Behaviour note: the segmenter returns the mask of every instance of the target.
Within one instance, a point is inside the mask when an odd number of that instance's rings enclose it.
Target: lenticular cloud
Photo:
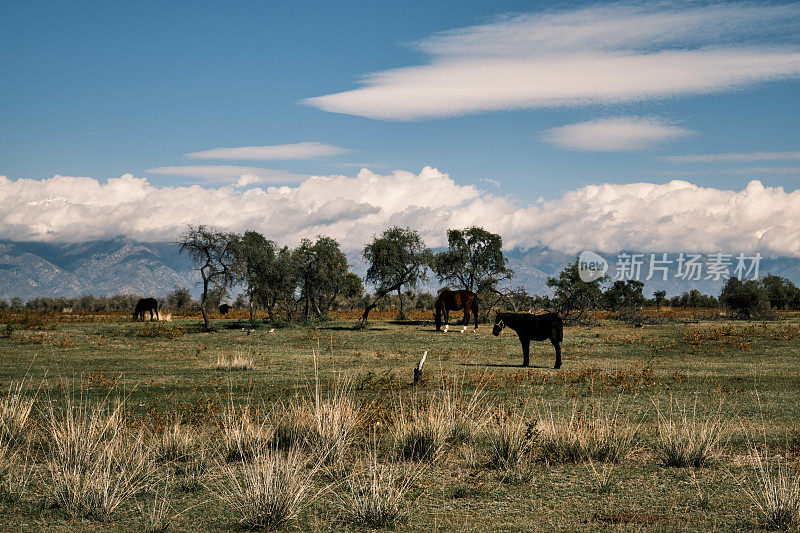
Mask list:
[[[420,230],[429,246],[445,245],[445,229],[479,225],[502,235],[507,247],[527,247],[539,244],[570,253],[586,249],[611,252],[627,249],[654,251],[728,251],[753,252],[800,257],[800,191],[788,193],[781,188],[767,188],[755,180],[742,190],[703,188],[682,180],[662,184],[599,184],[568,191],[561,197],[530,206],[468,186],[459,185],[448,175],[426,166],[419,174],[399,170],[382,176],[364,169],[355,176],[321,176],[309,178],[296,186],[255,188],[243,191],[232,187],[155,187],[146,180],[128,174],[102,182],[93,178],[57,176],[41,180],[0,178],[0,240],[80,241],[109,238],[121,235],[144,241],[173,241],[188,224],[206,224],[230,231],[256,230],[281,243],[294,244],[302,237],[335,236],[346,249],[359,249],[376,234],[393,225],[408,226]]]

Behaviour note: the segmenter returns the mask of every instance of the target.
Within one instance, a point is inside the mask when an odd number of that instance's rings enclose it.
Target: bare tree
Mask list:
[[[236,280],[235,266],[236,262],[235,250],[238,245],[239,239],[235,234],[220,232],[203,225],[195,226],[189,225],[178,241],[180,254],[186,253],[191,259],[201,276],[201,281],[203,289],[200,305],[206,331],[212,330],[207,306],[210,289],[225,292]]]

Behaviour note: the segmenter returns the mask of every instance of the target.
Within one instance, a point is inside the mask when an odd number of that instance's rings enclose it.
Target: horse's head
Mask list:
[[[505,326],[504,322],[503,321],[498,315],[495,320],[494,326],[492,332],[493,336],[498,336]]]

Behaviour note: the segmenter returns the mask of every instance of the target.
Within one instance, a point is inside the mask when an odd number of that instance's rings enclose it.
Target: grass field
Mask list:
[[[264,525],[293,530],[357,530],[386,527],[404,530],[730,530],[798,527],[797,459],[800,453],[800,316],[786,314],[772,322],[680,321],[636,328],[605,319],[597,327],[566,327],[562,370],[553,370],[554,354],[549,342],[532,344],[532,368],[521,369],[521,349],[512,331],[493,338],[490,326],[438,334],[429,322],[377,320],[361,331],[346,317],[312,327],[252,328],[242,317],[215,321],[217,331],[203,334],[197,316],[134,324],[124,315],[44,315],[23,313],[0,315],[0,374],[4,399],[0,409],[0,505],[5,529],[62,531],[129,530],[222,531]],[[81,484],[80,469],[105,480],[101,491],[89,480],[84,494],[57,487],[67,466],[73,487]],[[286,520],[271,522],[263,517],[278,504],[262,500],[288,490]],[[412,386],[412,369],[427,350],[423,383]],[[101,499],[87,507],[81,499]],[[108,450],[127,458],[122,464]]]

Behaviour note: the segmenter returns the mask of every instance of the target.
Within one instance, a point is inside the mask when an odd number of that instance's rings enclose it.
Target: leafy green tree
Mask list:
[[[719,299],[720,303],[729,309],[741,318],[749,319],[767,315],[769,310],[769,301],[767,292],[763,286],[756,280],[752,280],[742,281],[735,277],[730,277],[723,287]]]
[[[174,290],[166,297],[166,304],[170,309],[180,310],[188,307],[192,305],[192,299],[189,291],[186,287],[175,286]]]
[[[269,318],[272,323],[277,323],[276,311],[280,308],[288,319],[292,317],[296,304],[294,297],[297,286],[296,269],[292,252],[287,246],[279,249],[275,247],[272,255],[267,254],[264,261],[260,263],[256,273],[256,283],[254,296],[259,305],[266,309]]]
[[[296,276],[301,292],[301,298],[303,302],[303,316],[307,319],[311,311],[315,312],[317,316],[323,316],[329,309],[339,294],[346,288],[348,268],[346,257],[341,250],[338,242],[333,238],[320,236],[315,243],[303,238],[300,245],[292,254],[295,267]]]
[[[426,269],[431,260],[431,252],[425,245],[417,231],[409,228],[395,227],[386,229],[380,236],[374,236],[372,242],[366,245],[362,253],[363,257],[369,264],[365,280],[376,287],[375,293],[371,301],[366,303],[361,320],[362,325],[367,323],[369,312],[377,306],[382,299],[392,292],[397,291],[402,307],[402,290],[404,286],[411,288],[415,287],[419,282],[427,280]]]
[[[463,230],[451,229],[447,231],[448,249],[435,255],[432,268],[440,282],[454,285],[457,289],[465,289],[476,293],[485,291],[498,292],[498,284],[511,278],[513,271],[507,267],[507,260],[502,253],[502,237],[478,227],[471,227]]]
[[[246,231],[238,242],[235,251],[236,260],[235,265],[237,280],[244,284],[247,297],[247,304],[249,308],[251,323],[255,320],[257,296],[261,285],[273,281],[268,278],[275,259],[275,243],[265,238],[261,233],[254,231]]]
[[[614,311],[624,308],[641,307],[644,303],[645,299],[643,295],[643,290],[644,284],[640,281],[631,279],[625,281],[619,280],[615,281],[603,294],[603,299],[607,309]]]
[[[209,303],[210,290],[217,295],[225,292],[236,280],[236,272],[235,268],[236,260],[235,251],[239,240],[238,235],[217,231],[204,225],[194,226],[190,225],[180,237],[178,243],[180,254],[186,253],[190,258],[199,272],[203,289],[200,305],[206,331],[211,331],[211,324],[207,307]]]
[[[775,309],[784,309],[790,306],[795,295],[799,289],[789,280],[773,274],[768,274],[761,279],[761,283],[766,291],[771,307]]]
[[[601,305],[603,300],[603,295],[601,284],[606,278],[601,278],[587,282],[580,279],[578,265],[577,259],[575,263],[570,263],[561,271],[557,277],[549,277],[546,284],[554,290],[552,302],[557,312],[567,319],[578,320],[586,312]]]
[[[666,291],[660,290],[654,292],[654,299],[657,307],[657,311],[660,311],[661,304],[665,301],[666,295]]]

